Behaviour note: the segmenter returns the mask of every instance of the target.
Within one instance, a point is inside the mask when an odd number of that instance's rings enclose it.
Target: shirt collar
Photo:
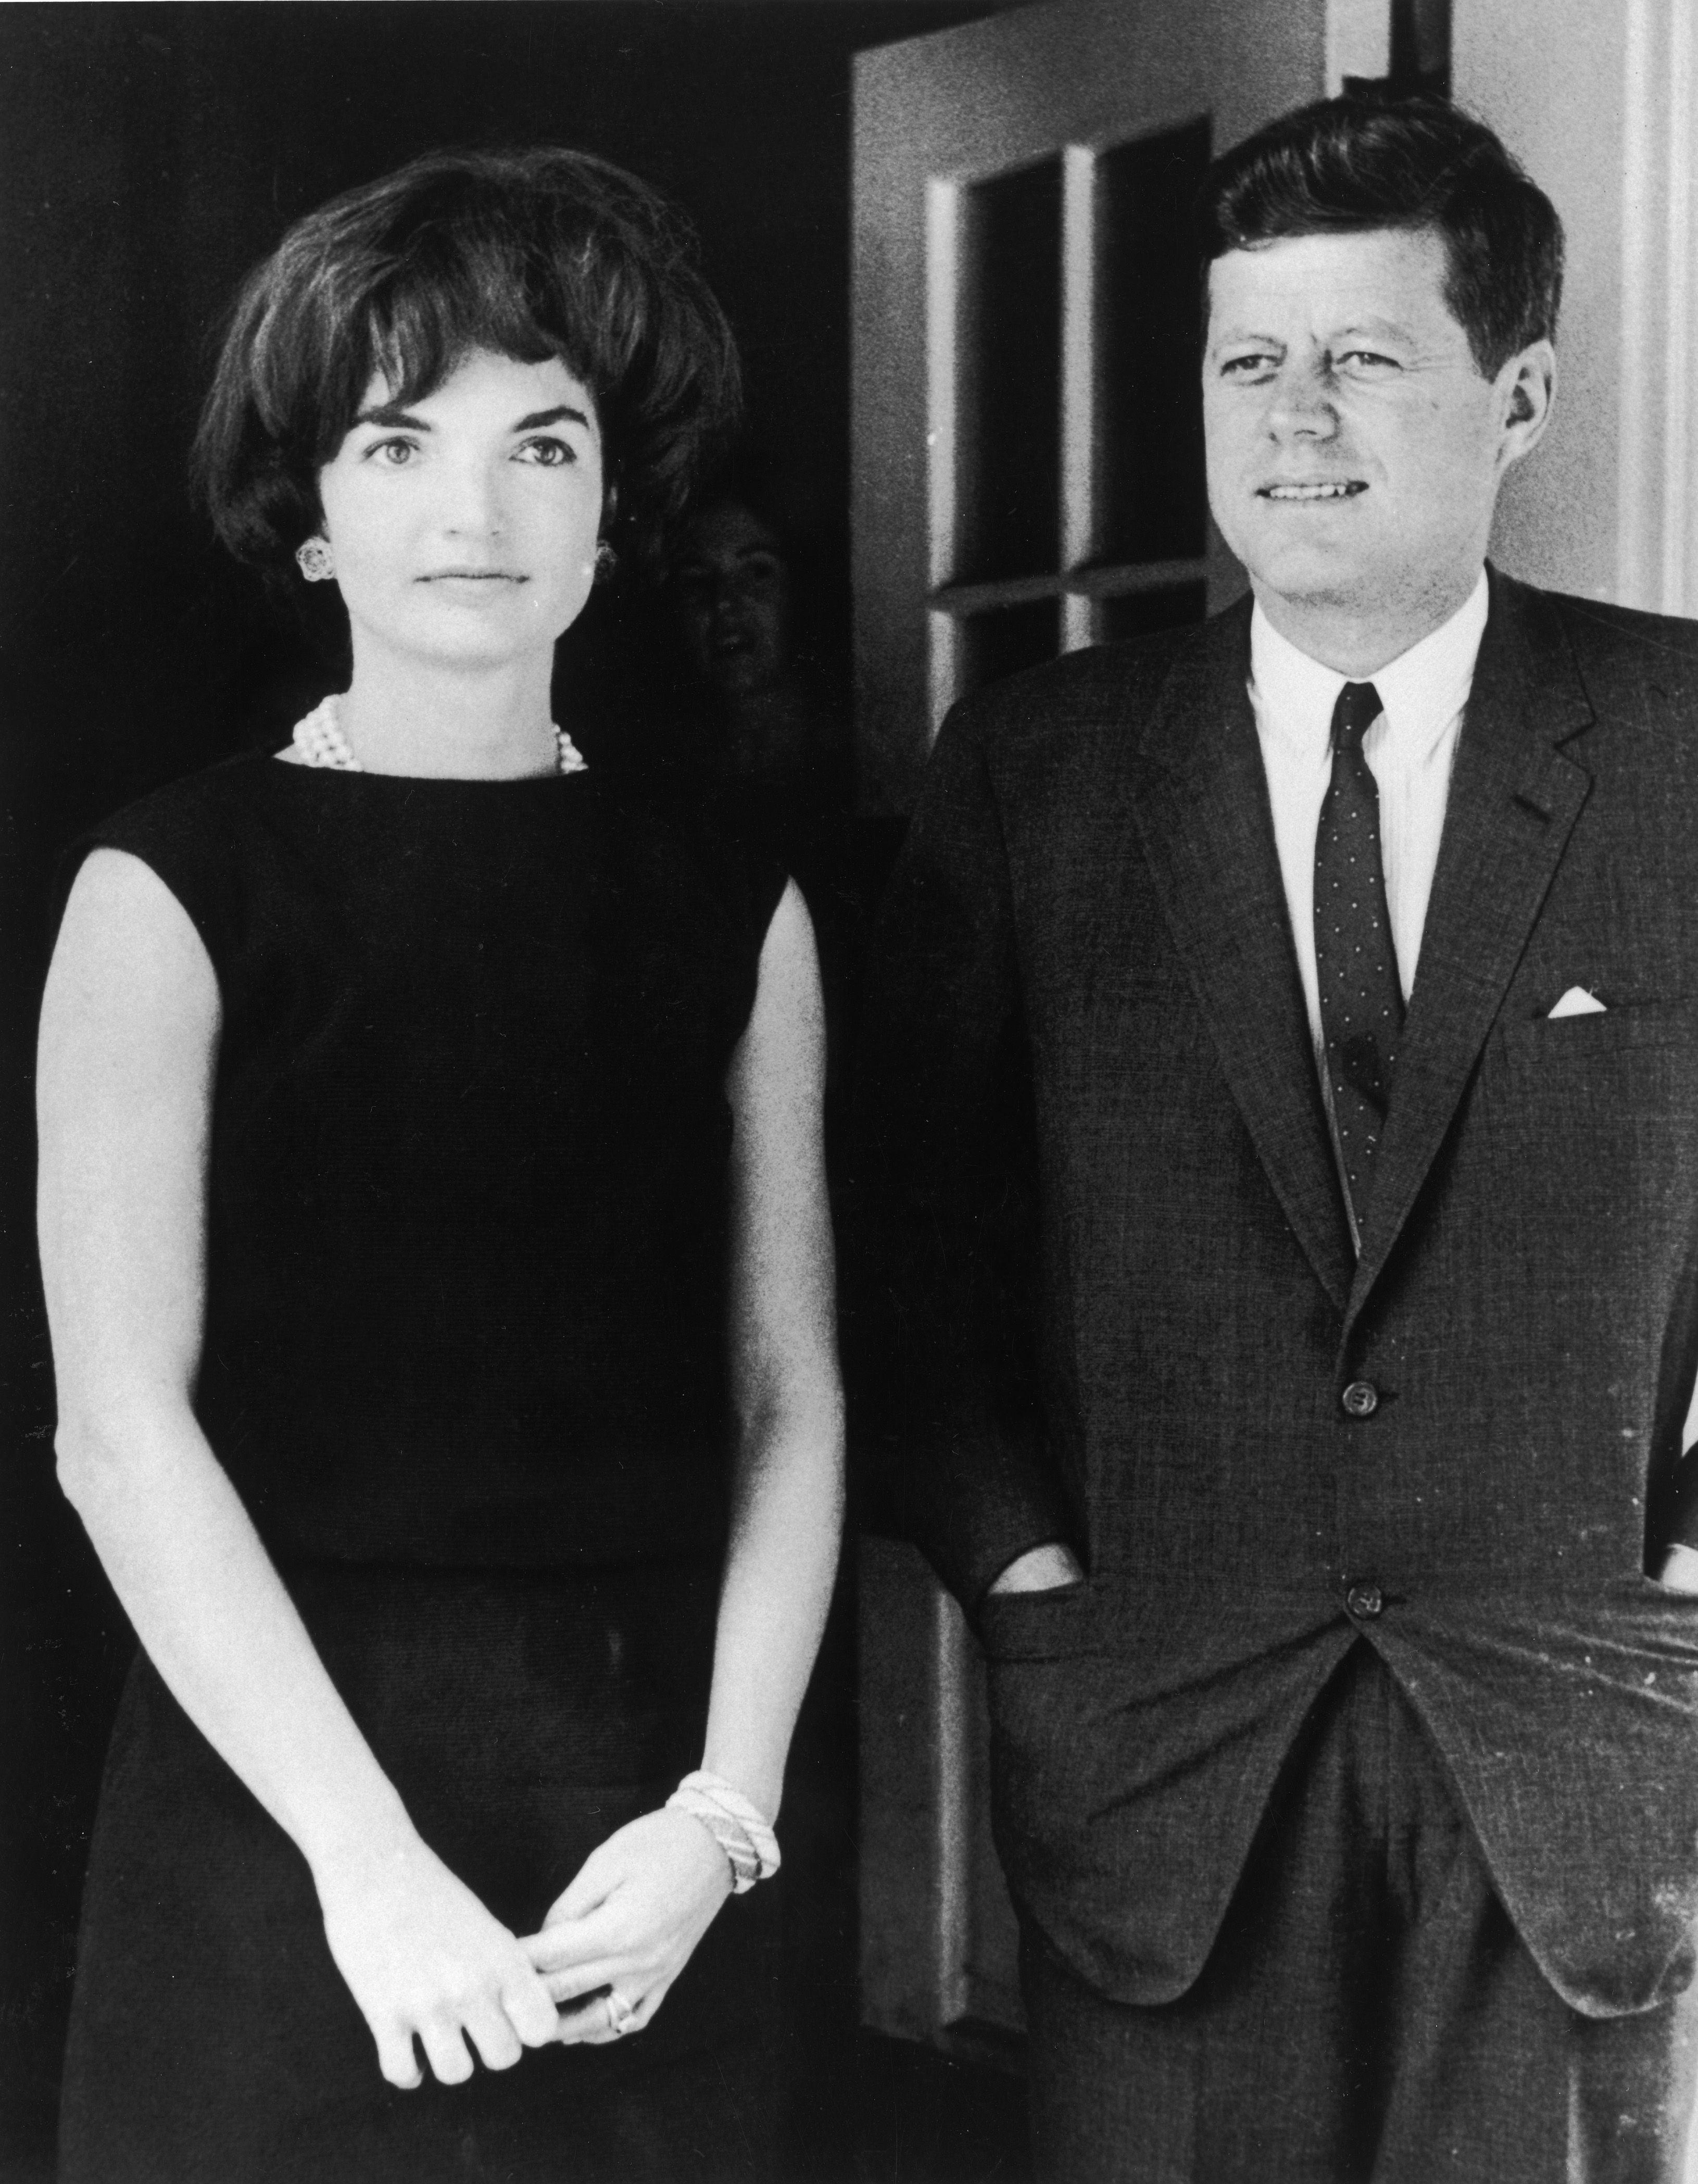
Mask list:
[[[1484,567],[1467,601],[1445,621],[1371,677],[1386,712],[1386,733],[1414,757],[1435,743],[1466,705],[1488,613],[1489,588]],[[1349,677],[1317,662],[1277,631],[1257,603],[1251,616],[1251,691],[1260,713],[1274,733],[1311,753],[1328,743],[1336,697]]]

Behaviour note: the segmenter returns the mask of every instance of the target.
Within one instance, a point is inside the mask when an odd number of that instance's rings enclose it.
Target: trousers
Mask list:
[[[1083,1984],[1028,1923],[1022,1936],[1022,1973],[1030,2029],[1034,2164],[1045,2184],[1681,2184],[1698,2076],[1698,1989],[1636,2016],[1589,2020],[1569,2008],[1545,1979],[1506,1914],[1439,1758],[1391,1674],[1366,1641],[1352,1648],[1326,1688],[1288,1761],[1212,1953],[1191,1990],[1155,2008],[1118,2005]]]

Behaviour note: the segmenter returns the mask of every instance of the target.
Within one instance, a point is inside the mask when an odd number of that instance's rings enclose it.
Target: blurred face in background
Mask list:
[[[693,521],[674,569],[674,585],[681,630],[693,670],[699,680],[727,697],[744,696],[770,687],[782,678],[788,661],[788,575],[781,545],[775,533],[746,507],[733,500],[710,504]]]

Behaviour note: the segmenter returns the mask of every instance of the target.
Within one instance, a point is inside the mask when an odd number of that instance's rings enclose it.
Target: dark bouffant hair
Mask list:
[[[595,397],[620,545],[652,560],[702,469],[726,443],[739,413],[737,349],[725,315],[696,267],[694,235],[680,213],[645,182],[590,154],[547,148],[428,153],[386,177],[344,193],[298,222],[248,280],[236,304],[195,443],[196,482],[220,538],[237,557],[279,577],[320,520],[316,478],[352,426],[375,372],[382,371],[404,405],[434,393],[469,352],[483,348],[526,363],[560,358]]]
[[[1350,95],[1314,103],[1282,116],[1214,163],[1198,203],[1205,260],[1290,237],[1390,228],[1429,231],[1441,237],[1450,262],[1443,292],[1447,306],[1467,334],[1476,365],[1489,379],[1510,357],[1535,341],[1554,337],[1561,295],[1564,248],[1561,221],[1552,204],[1486,125],[1445,102],[1426,98],[1395,103]]]

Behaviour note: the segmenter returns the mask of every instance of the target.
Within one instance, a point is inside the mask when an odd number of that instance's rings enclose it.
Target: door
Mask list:
[[[1317,0],[1060,0],[860,55],[855,69],[853,493],[858,731],[864,780],[875,803],[905,810],[941,718],[955,699],[994,677],[1094,642],[1200,617],[1244,588],[1207,515],[1197,384],[1200,298],[1187,223],[1189,202],[1209,159],[1279,111],[1385,67],[1390,1]],[[983,1674],[966,1624],[910,1548],[872,1539],[861,1549],[862,2016],[874,2028],[958,2049],[1018,2051],[1016,1931],[988,1831]]]
[[[853,497],[858,737],[871,793],[888,808],[905,810],[943,711],[975,683],[1068,649],[1198,615],[1233,596],[1244,580],[1207,524],[1195,381],[1199,304],[1186,220],[1190,198],[1207,159],[1278,112],[1352,75],[1383,73],[1391,1],[1061,0],[860,55],[855,62]]]

